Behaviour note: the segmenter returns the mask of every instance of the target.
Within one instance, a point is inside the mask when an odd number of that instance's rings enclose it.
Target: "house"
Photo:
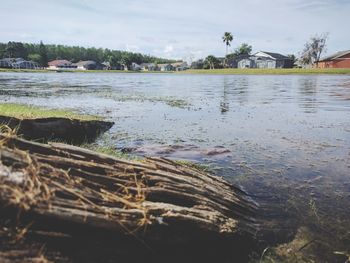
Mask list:
[[[39,64],[37,62],[31,61],[21,60],[23,61],[19,61],[12,63],[12,68],[17,69],[37,69],[39,68]]]
[[[171,64],[175,71],[182,71],[188,69],[188,66],[187,62],[182,62],[183,61],[174,63]]]
[[[251,55],[247,54],[240,54],[242,55],[238,55],[232,58],[228,58],[226,62],[228,67],[231,68],[238,68],[238,65],[239,61],[243,60],[244,59],[249,59]],[[243,67],[245,67],[244,65]]]
[[[247,58],[240,59],[237,63],[237,67],[240,68],[271,68],[269,69],[276,68],[292,68],[293,66],[293,60],[288,57],[278,53],[267,52],[263,51],[260,51]]]
[[[48,63],[48,69],[56,70],[61,69],[75,69],[78,67],[75,65],[73,65],[73,63],[67,60],[54,60],[49,62]]]
[[[17,59],[15,58],[4,58],[0,60],[0,68],[12,68],[12,63]]]
[[[161,72],[162,71],[174,71],[174,66],[173,68],[172,64],[164,63],[166,64],[158,64],[158,66]]]
[[[260,51],[256,53],[252,56],[255,58],[256,67],[259,68],[292,68],[293,66],[293,60],[288,57],[278,53],[267,52],[263,51]]]
[[[37,62],[31,61],[27,61],[22,58],[5,58],[0,60],[0,68],[5,68],[24,69],[35,69],[39,68],[39,64]]]
[[[103,66],[99,64],[94,61],[90,60],[86,61],[80,61],[76,63],[72,64],[77,67],[78,70],[99,70],[103,68]]]
[[[237,68],[256,68],[255,60],[253,58],[249,57],[248,58],[244,58],[240,59],[237,63]]]
[[[321,68],[350,68],[350,50],[345,50],[347,51],[341,51],[329,56],[323,58],[319,61],[316,63],[316,67]]]
[[[103,70],[111,70],[112,68],[110,62],[106,61],[105,61],[101,63],[102,69]]]
[[[157,69],[157,65],[154,63],[143,63],[139,66],[141,66],[141,70],[144,71],[156,71]]]
[[[141,70],[141,66],[138,64],[134,62],[131,64],[130,70],[134,71],[138,71]]]

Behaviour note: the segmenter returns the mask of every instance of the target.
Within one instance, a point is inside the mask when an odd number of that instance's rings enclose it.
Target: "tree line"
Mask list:
[[[113,50],[104,48],[96,48],[94,47],[88,48],[77,46],[72,46],[49,44],[45,45],[42,41],[38,44],[16,42],[11,41],[7,43],[0,43],[0,58],[4,58],[8,57],[13,58],[21,58],[37,62],[41,67],[46,67],[49,61],[57,59],[65,59],[74,63],[79,61],[90,60],[96,61],[98,63],[109,62],[112,68],[117,68],[121,65],[130,66],[133,62],[138,64],[145,63],[172,63],[176,61],[143,54],[117,50]]]

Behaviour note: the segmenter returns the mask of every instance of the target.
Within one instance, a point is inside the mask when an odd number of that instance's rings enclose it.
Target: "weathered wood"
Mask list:
[[[74,144],[81,144],[81,143],[94,141],[99,135],[109,130],[115,123],[98,120],[82,120],[63,118],[46,118],[24,119],[19,119],[14,117],[0,116],[0,124],[8,125],[11,129],[16,130],[18,134],[29,140],[38,140],[46,142],[52,140],[62,141]]]
[[[21,212],[22,223],[35,222],[31,228],[32,234],[38,231],[59,232],[69,236],[91,238],[101,231],[109,235],[129,238],[153,244],[155,242],[163,248],[167,244],[185,244],[190,247],[200,244],[210,244],[214,240],[220,240],[220,244],[229,243],[235,239],[236,253],[241,253],[242,245],[252,241],[257,230],[255,215],[257,206],[244,191],[222,179],[163,158],[148,158],[141,162],[123,160],[77,147],[54,143],[49,145],[31,142],[9,135],[0,135],[0,220],[17,218],[16,213]],[[79,229],[90,229],[80,233]],[[4,211],[16,211],[14,213]]]

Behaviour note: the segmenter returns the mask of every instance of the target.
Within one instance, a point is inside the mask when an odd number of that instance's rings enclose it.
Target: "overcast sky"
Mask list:
[[[350,49],[350,0],[169,0],[30,0],[0,0],[0,42],[17,41],[37,43],[41,40],[45,43],[76,45],[88,47],[99,47],[140,52],[163,57],[184,59],[205,57],[209,54],[220,56],[225,55],[225,47],[221,39],[225,31],[232,32],[234,40],[230,49],[232,50],[244,42],[251,44],[254,51],[262,50],[287,54],[298,54],[307,40],[316,33],[330,32],[327,53]]]

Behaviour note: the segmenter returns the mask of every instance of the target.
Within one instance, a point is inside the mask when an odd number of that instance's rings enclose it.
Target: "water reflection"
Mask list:
[[[299,106],[303,109],[305,113],[313,113],[317,112],[317,108],[319,104],[317,97],[318,82],[318,78],[312,78],[308,77],[310,78],[303,78],[299,80],[299,89],[300,101]]]

